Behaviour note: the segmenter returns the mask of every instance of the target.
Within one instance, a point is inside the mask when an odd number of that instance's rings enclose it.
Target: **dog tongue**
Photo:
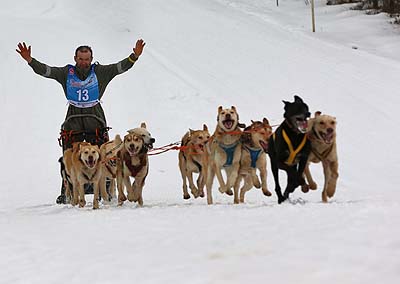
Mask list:
[[[93,167],[95,163],[93,159],[89,159],[88,162],[89,167]]]
[[[328,134],[330,133],[326,134],[323,134],[322,137],[326,143],[330,143],[333,137],[333,133]]]
[[[259,142],[265,153],[266,152],[268,151],[268,143],[265,142],[261,140]]]
[[[225,120],[223,123],[226,128],[229,129],[233,126],[233,121],[231,120]]]

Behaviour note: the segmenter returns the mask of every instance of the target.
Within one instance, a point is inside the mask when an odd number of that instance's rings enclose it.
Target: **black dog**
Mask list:
[[[307,119],[311,116],[308,107],[299,96],[294,96],[295,99],[293,103],[284,101],[285,107],[284,117],[285,119],[275,132],[269,139],[269,147],[268,152],[271,162],[271,166],[275,182],[275,190],[277,194],[279,204],[286,200],[289,196],[299,185],[306,186],[303,174],[311,148],[310,143],[306,136],[307,126]],[[288,178],[287,186],[283,195],[279,184],[279,169],[286,170]]]

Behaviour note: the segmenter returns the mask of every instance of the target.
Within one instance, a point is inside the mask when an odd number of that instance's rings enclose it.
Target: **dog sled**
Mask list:
[[[101,146],[105,142],[109,141],[109,137],[108,133],[111,128],[107,126],[105,121],[101,118],[93,114],[77,114],[75,115],[70,115],[62,124],[60,128],[60,136],[58,139],[59,145],[62,149],[63,152],[69,148],[72,148],[72,144],[75,142],[85,141],[95,145]],[[66,192],[66,182],[70,183],[69,184],[70,188],[72,188],[72,184],[68,177],[66,173],[64,161],[62,155],[58,160],[60,164],[60,173],[62,177],[61,194],[57,197],[56,202],[58,204],[66,204],[68,201],[65,194]],[[78,119],[88,119],[88,118],[96,121],[99,126],[92,131],[75,130],[71,130],[66,127],[72,121]],[[89,183],[85,185],[85,194],[93,194],[93,185]],[[110,186],[110,182],[111,181],[107,180],[106,186],[107,192]]]

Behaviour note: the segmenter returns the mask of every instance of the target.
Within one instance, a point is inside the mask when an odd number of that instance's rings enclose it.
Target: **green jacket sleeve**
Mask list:
[[[99,81],[104,81],[108,82],[112,80],[114,77],[127,71],[133,66],[137,59],[137,57],[132,53],[130,56],[122,60],[117,63],[106,65],[102,65],[98,64],[95,68],[96,76],[98,77]]]
[[[132,53],[130,56],[122,60],[117,63],[106,65],[97,64],[95,68],[95,72],[99,82],[100,95],[100,99],[102,97],[108,84],[114,77],[123,73],[127,71],[131,68],[132,68],[134,64],[138,58]]]
[[[46,78],[54,79],[55,80],[61,84],[62,84],[64,89],[65,89],[66,80],[67,78],[68,66],[60,67],[52,67],[40,62],[34,58],[33,57],[31,63],[29,63],[29,65],[33,70],[35,73]]]

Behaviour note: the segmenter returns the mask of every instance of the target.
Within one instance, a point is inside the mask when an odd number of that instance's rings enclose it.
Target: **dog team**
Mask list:
[[[273,195],[267,188],[267,153],[270,159],[278,203],[284,202],[299,185],[304,193],[316,189],[317,185],[313,179],[309,167],[310,163],[322,163],[324,176],[324,184],[322,192],[322,201],[327,202],[335,193],[338,176],[338,160],[336,146],[336,118],[317,111],[311,119],[308,105],[296,94],[293,102],[284,101],[284,120],[273,133],[267,117],[260,121],[251,121],[251,125],[247,126],[239,122],[239,115],[235,106],[224,110],[221,105],[217,112],[217,125],[213,134],[210,134],[206,125],[200,130],[189,130],[182,138],[178,156],[183,185],[183,199],[189,199],[188,184],[191,194],[196,198],[205,196],[204,188],[206,190],[207,204],[213,204],[212,190],[214,179],[218,181],[220,192],[229,195],[233,195],[235,204],[244,202],[246,192],[254,187],[260,188],[265,196]],[[143,205],[143,189],[149,169],[148,153],[153,147],[155,140],[146,129],[146,124],[142,122],[141,127],[129,130],[122,140],[120,136],[99,146],[84,142],[74,143],[72,148],[65,151],[63,157],[65,172],[63,176],[67,199],[73,205],[86,206],[84,184],[93,184],[93,209],[98,209],[100,196],[106,202],[117,198],[119,206],[127,200]],[[279,169],[287,173],[286,189],[282,192],[279,182]],[[118,195],[116,194],[115,181],[118,189]],[[198,175],[195,183],[194,173]]]

